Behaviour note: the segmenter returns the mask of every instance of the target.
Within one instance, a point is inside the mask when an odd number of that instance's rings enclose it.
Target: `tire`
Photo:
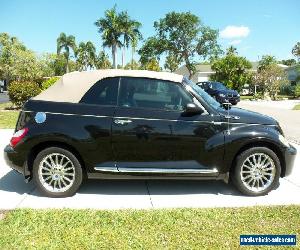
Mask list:
[[[34,161],[33,166],[33,179],[36,184],[38,189],[40,193],[46,196],[56,198],[62,197],[66,197],[74,195],[81,185],[83,176],[82,169],[81,165],[78,159],[69,151],[65,149],[57,147],[51,147],[41,151],[37,156]]]
[[[271,190],[276,189],[279,185],[279,180],[281,172],[281,168],[279,159],[276,155],[271,149],[264,147],[254,147],[246,150],[237,156],[236,160],[236,164],[231,174],[231,178],[232,182],[239,191],[244,194],[250,196],[259,196],[268,194]]]

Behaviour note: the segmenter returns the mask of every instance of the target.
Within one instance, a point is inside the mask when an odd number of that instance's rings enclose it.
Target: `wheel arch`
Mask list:
[[[252,141],[242,146],[235,154],[231,163],[230,170],[230,172],[231,174],[236,164],[236,160],[239,154],[240,154],[246,150],[247,150],[254,147],[264,147],[268,148],[274,152],[277,156],[279,159],[281,167],[281,175],[279,176],[284,177],[285,175],[286,168],[285,163],[284,156],[282,152],[278,146],[276,144],[269,141],[260,140],[258,141]]]
[[[46,141],[39,143],[33,147],[30,151],[28,155],[27,162],[27,167],[31,175],[32,175],[33,164],[36,157],[41,151],[47,148],[53,147],[57,147],[62,148],[69,151],[74,154],[80,163],[82,167],[84,176],[86,177],[87,175],[86,166],[84,161],[81,155],[77,149],[71,145],[65,142],[57,141]]]

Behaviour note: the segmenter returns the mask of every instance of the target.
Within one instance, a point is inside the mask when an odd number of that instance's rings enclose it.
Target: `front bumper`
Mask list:
[[[219,103],[223,103],[228,102],[232,104],[236,104],[240,101],[240,97],[229,97],[225,96],[225,97],[218,96],[217,99],[217,100]]]
[[[291,145],[290,146],[286,148],[285,153],[285,171],[284,176],[289,176],[292,172],[293,167],[297,152],[297,149]]]
[[[15,170],[26,177],[30,175],[30,173],[28,170],[26,158],[25,159],[24,155],[15,151],[14,148],[9,145],[7,145],[4,150],[4,159],[7,165],[11,168]]]

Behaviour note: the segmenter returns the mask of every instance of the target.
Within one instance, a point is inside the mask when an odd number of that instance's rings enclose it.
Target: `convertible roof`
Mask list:
[[[55,84],[32,99],[35,100],[40,100],[58,102],[63,102],[78,103],[86,92],[97,82],[102,79],[112,77],[120,77],[124,76],[129,77],[142,77],[156,79],[166,80],[176,82],[182,82],[184,76],[180,75],[166,72],[158,72],[142,70],[125,70],[110,69],[106,70],[98,70],[79,72],[73,72],[63,75]]]

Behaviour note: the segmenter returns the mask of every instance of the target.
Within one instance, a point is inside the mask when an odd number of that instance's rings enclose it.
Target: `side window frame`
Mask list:
[[[115,77],[107,77],[102,79],[98,81],[90,87],[82,97],[79,103],[87,105],[105,106],[108,107],[117,107],[118,105],[118,101],[120,85],[120,81],[121,77],[117,76]],[[84,100],[90,98],[91,98],[94,93],[93,94],[93,89],[95,92],[95,88],[97,90],[101,84],[102,83],[106,80],[108,80],[109,79],[116,79],[117,83],[116,99],[116,103],[114,104],[104,104],[94,103],[86,101]]]
[[[120,90],[122,86],[122,79],[126,78],[133,79],[144,79],[155,80],[159,80],[168,83],[177,85],[179,87],[191,98],[192,102],[198,105],[198,103],[195,103],[194,100],[195,97],[189,92],[187,91],[181,83],[169,81],[167,80],[162,80],[154,78],[140,77],[129,77],[125,76],[121,77],[120,78],[118,92],[117,106],[118,108],[122,108],[123,106],[120,105]],[[172,110],[155,108],[141,107],[127,107],[127,108],[144,110],[151,111],[159,111],[170,112],[181,113],[184,111],[176,110]]]

